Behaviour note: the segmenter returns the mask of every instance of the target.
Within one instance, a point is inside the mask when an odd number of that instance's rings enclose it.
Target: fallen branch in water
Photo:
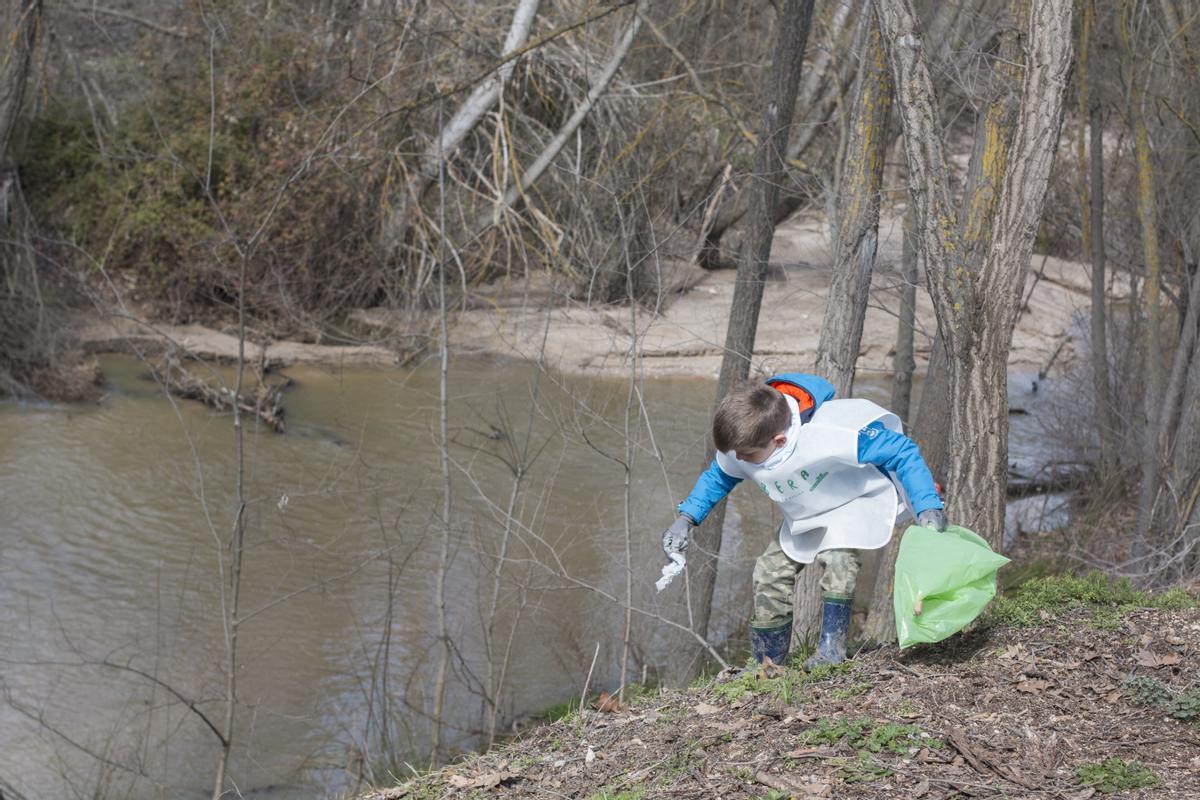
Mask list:
[[[244,395],[237,397],[234,392],[224,385],[217,386],[189,372],[174,355],[168,354],[164,359],[158,374],[163,385],[171,394],[184,399],[197,400],[218,411],[232,411],[235,406],[235,396],[237,406],[244,413],[255,416],[278,433],[284,432],[284,421],[285,411],[282,404],[282,394],[292,383],[290,377],[279,383],[266,384],[262,372],[256,372],[258,384],[252,397]]]

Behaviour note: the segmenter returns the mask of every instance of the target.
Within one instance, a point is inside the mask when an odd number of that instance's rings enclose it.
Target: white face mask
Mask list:
[[[802,425],[798,405],[792,398],[786,397],[791,411],[791,421],[785,435],[786,439],[785,443],[777,449],[763,462],[759,466],[765,469],[771,469],[780,465],[792,455],[798,441],[799,430]]]

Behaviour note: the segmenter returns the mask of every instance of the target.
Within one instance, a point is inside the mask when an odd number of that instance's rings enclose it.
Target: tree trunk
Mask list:
[[[1106,271],[1106,254],[1104,238],[1104,212],[1103,121],[1100,107],[1097,102],[1090,110],[1090,186],[1088,235],[1092,265],[1090,326],[1093,385],[1101,451],[1101,465],[1111,467],[1116,464],[1115,423],[1110,394],[1108,366],[1105,275]]]
[[[838,3],[835,8],[828,27],[825,46],[818,49],[810,68],[806,73],[798,95],[798,106],[803,114],[816,102],[827,77],[833,54],[844,47],[849,42],[843,42],[843,35],[850,20],[852,3]],[[789,144],[788,155],[789,159],[794,158]]]
[[[985,112],[982,165],[989,184],[1001,188],[998,197],[985,190],[969,191],[960,218],[951,205],[940,118],[911,0],[879,0],[877,6],[897,85],[915,211],[927,261],[927,276],[950,366],[951,435],[946,479],[951,519],[974,528],[996,548],[1002,544],[1007,452],[1007,357],[1019,309],[1022,286],[1046,192],[1061,121],[1063,96],[1072,52],[1070,0],[1043,0],[1022,16],[1028,17],[1028,54],[1011,148],[1005,146],[1003,132],[1010,101],[1004,96]],[[1013,59],[1001,59],[1000,76],[1015,84],[1020,65]],[[1002,165],[1002,183],[991,182],[997,158]],[[1021,51],[1012,33],[1002,50]],[[990,230],[990,246],[981,246]],[[982,256],[977,273],[971,267]]]
[[[737,383],[748,377],[774,229],[773,212],[785,166],[780,156],[785,147],[801,75],[804,52],[811,23],[813,0],[787,0],[779,17],[770,80],[769,100],[764,110],[751,192],[750,227],[743,250],[732,299],[723,360],[714,405]],[[706,637],[720,550],[725,506],[722,502],[696,531],[694,554],[689,578],[695,607],[692,612],[693,628]],[[703,467],[707,468],[715,450],[709,436]]]
[[[883,44],[877,24],[869,20],[870,29],[854,96],[849,135],[844,152],[842,177],[838,184],[838,203],[835,218],[833,276],[820,334],[815,372],[832,382],[840,398],[851,395],[877,249],[879,208],[892,104],[892,85]],[[821,601],[819,569],[807,568],[799,576],[794,606],[795,629],[805,636],[819,632]]]
[[[861,45],[868,26],[867,20],[858,21],[847,35],[845,20],[838,18],[832,29],[823,58],[818,58],[812,71],[806,76],[805,91],[800,100],[800,106],[804,115],[802,122],[794,126],[794,137],[790,138],[786,155],[788,161],[797,161],[803,157],[821,129],[826,126],[839,100],[844,96],[856,78],[858,63],[856,55],[862,51]],[[838,49],[843,50],[842,63],[831,79],[829,73],[830,60],[828,56]],[[840,7],[849,11],[850,4],[844,4]]]
[[[435,577],[434,607],[438,626],[438,639],[440,654],[433,690],[433,703],[431,718],[430,766],[437,764],[442,747],[442,734],[445,696],[452,653],[447,606],[446,585],[451,563],[452,531],[451,522],[453,485],[451,481],[448,429],[449,407],[448,381],[449,359],[448,326],[448,311],[446,293],[446,271],[449,261],[445,246],[447,239],[445,215],[445,167],[443,159],[439,159],[439,171],[437,179],[439,198],[439,240],[443,243],[438,254],[439,393],[438,418],[438,446],[442,483],[442,499],[440,519],[441,535],[439,539],[438,567]]]
[[[5,4],[8,10],[0,11],[0,39],[4,44],[4,52],[0,59],[0,166],[6,164],[12,137],[23,99],[31,62],[32,55],[41,26],[42,0],[19,0]]]
[[[1142,362],[1146,368],[1145,415],[1141,460],[1141,484],[1138,507],[1137,531],[1133,546],[1134,556],[1142,554],[1148,545],[1149,530],[1154,514],[1154,506],[1159,494],[1159,422],[1163,388],[1162,347],[1160,292],[1160,267],[1154,170],[1143,104],[1144,98],[1136,76],[1131,79],[1130,113],[1133,121],[1138,182],[1137,208],[1141,232],[1145,279],[1144,300],[1146,311],[1146,336]]]
[[[1017,126],[1007,163],[978,292],[972,300],[980,304],[964,358],[952,360],[952,443],[947,481],[953,487],[949,511],[955,519],[977,522],[979,531],[997,550],[1001,548],[1004,526],[1008,417],[1006,381],[1007,358],[1020,309],[1019,303],[1044,203],[1062,122],[1063,97],[1070,70],[1072,53],[1071,0],[1047,0],[1034,4],[1029,13],[1027,57]]]
[[[1168,455],[1174,447],[1173,440],[1177,433],[1180,410],[1187,402],[1183,395],[1189,365],[1195,357],[1197,338],[1200,334],[1197,327],[1200,316],[1200,268],[1193,263],[1192,268],[1194,272],[1187,296],[1187,303],[1176,349],[1173,359],[1171,373],[1165,391],[1160,427],[1160,451]]]
[[[855,78],[858,59],[845,55],[833,78],[824,74],[814,87],[822,90],[810,100],[807,94],[799,100],[803,117],[794,123],[785,156],[788,163],[802,161],[821,130],[826,128],[840,98],[844,96]],[[749,192],[745,189],[737,194],[733,202],[722,207],[709,227],[699,264],[706,269],[718,269],[728,264],[720,257],[720,243],[724,235],[748,213],[750,205]],[[867,26],[856,24],[850,36],[845,36],[845,26],[835,25],[831,29],[830,40],[827,44],[829,51],[841,49],[853,54],[861,50],[859,44]],[[804,195],[788,194],[777,204],[774,218],[776,226],[808,198]],[[829,72],[830,59],[819,59],[805,79],[806,87],[813,86],[817,68]]]
[[[851,394],[877,248],[880,196],[892,101],[892,89],[885,53],[877,25],[872,24],[856,90],[849,138],[845,151],[843,176],[839,185],[833,258],[833,276],[820,333],[815,371],[832,382],[840,398]]]
[[[1010,66],[995,77],[991,100],[977,120],[973,147],[968,167],[960,215],[946,218],[943,224],[957,236],[953,250],[964,276],[978,275],[991,243],[992,226],[1016,121],[1016,111],[1011,82],[1014,77]],[[949,470],[953,404],[947,401],[953,386],[953,374],[945,337],[940,323],[932,345],[920,404],[910,430],[936,480],[944,483]],[[894,615],[891,601],[894,568],[899,546],[899,537],[895,537],[881,555],[866,631],[866,638],[881,641],[894,641]],[[1000,59],[1013,63],[1020,57],[1018,37],[1013,29],[1001,35]],[[914,248],[923,244],[917,220],[918,203],[910,202],[906,220],[906,235]],[[931,285],[936,278],[929,274],[933,266],[926,261],[927,278]],[[936,135],[931,126],[926,135]],[[915,191],[918,184],[910,179]]]
[[[993,219],[1016,121],[1016,108],[1012,99],[1011,74],[996,76],[992,99],[977,120],[974,141],[965,184],[961,211],[954,229],[960,241],[970,241],[972,246],[958,248],[956,254],[968,275],[978,274],[990,247]],[[945,337],[940,326],[933,341],[920,403],[910,430],[936,480],[944,483],[948,472],[953,412],[953,404],[946,401],[952,390],[952,371]],[[877,641],[891,641],[895,639],[892,600],[894,573],[900,538],[897,534],[881,554],[865,634],[866,638]],[[906,215],[906,241],[913,249],[920,244],[916,218],[916,205],[913,201]],[[1011,30],[1002,35],[1001,58],[1013,61],[1019,57],[1017,36]],[[943,28],[954,23],[942,14]]]
[[[1170,517],[1164,520],[1169,540],[1173,542],[1173,549],[1166,555],[1175,555],[1194,544],[1200,520],[1200,346],[1192,350],[1187,380],[1182,395],[1182,408],[1177,438],[1172,449],[1169,476],[1174,490],[1172,494],[1174,502]],[[1196,554],[1192,553],[1188,563],[1192,566],[1184,578],[1195,581]],[[1192,304],[1200,303],[1200,298],[1194,295],[1191,299]],[[1193,531],[1190,537],[1184,534],[1189,527]]]
[[[0,98],[0,395],[29,393],[31,373],[46,365],[47,325],[37,284],[36,262],[28,245],[30,234],[17,167],[10,160],[13,139],[31,69],[32,55],[41,27],[41,0],[23,0],[15,4],[10,0],[0,11]]]
[[[915,220],[911,207],[905,214],[903,223],[900,298],[895,356],[893,363],[893,376],[890,409],[911,427],[909,418],[911,407],[912,384],[916,366],[914,352],[915,313],[919,275],[917,250],[913,240]]]
[[[911,434],[913,427],[909,420],[913,374],[915,370],[914,345],[914,331],[917,285],[919,274],[917,251],[914,240],[915,216],[910,206],[904,217],[902,249],[902,283],[891,401],[891,410],[903,419]],[[868,641],[887,642],[895,639],[894,626],[893,593],[894,572],[901,532],[897,528],[891,542],[879,552],[878,561],[863,638]],[[938,431],[948,431],[948,414],[945,421],[934,425]],[[932,356],[926,386],[927,391],[935,369]],[[944,374],[944,349],[938,345],[937,350],[942,356],[937,360]],[[922,410],[935,408],[935,403],[922,401]],[[930,454],[922,447],[924,457],[930,462]],[[938,403],[936,409],[945,409],[944,404]],[[939,451],[939,456],[945,452],[943,446]]]

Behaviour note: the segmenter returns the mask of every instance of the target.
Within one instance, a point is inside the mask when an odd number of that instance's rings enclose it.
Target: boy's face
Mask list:
[[[755,448],[740,450],[735,450],[735,457],[741,461],[756,464],[760,464],[766,461],[778,448],[783,446],[787,441],[785,433],[780,432],[773,437],[766,446],[759,448]]]

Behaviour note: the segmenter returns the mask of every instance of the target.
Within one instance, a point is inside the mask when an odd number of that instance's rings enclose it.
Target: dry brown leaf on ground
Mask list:
[[[783,758],[800,758],[825,755],[831,752],[831,749],[827,747],[807,747],[793,750],[783,754]]]
[[[714,721],[708,725],[717,730],[728,733],[734,733],[745,729],[749,727],[749,720],[743,718],[728,722]]]
[[[808,782],[786,775],[777,775],[764,772],[760,772],[755,775],[755,781],[769,788],[784,792],[792,796],[813,797],[830,797],[831,789],[830,784],[822,782]]]
[[[409,794],[409,788],[402,786],[383,790],[367,798],[367,800],[399,800]]]
[[[786,673],[786,669],[780,665],[776,664],[770,657],[764,657],[758,672],[759,676],[763,678],[769,679]]]
[[[1016,688],[1018,691],[1031,694],[1043,692],[1050,687],[1050,682],[1040,679],[1032,678],[1018,682]]]
[[[702,716],[706,716],[718,713],[722,710],[720,706],[710,704],[702,702],[693,707],[696,713]]]
[[[1177,653],[1168,653],[1160,655],[1153,652],[1148,649],[1142,649],[1135,655],[1135,660],[1140,665],[1156,669],[1166,666],[1172,666],[1180,663],[1182,657]]]
[[[594,709],[601,712],[608,713],[625,712],[628,708],[626,705],[622,704],[617,696],[611,695],[603,690],[593,705]]]
[[[507,771],[492,771],[473,776],[454,774],[449,776],[447,781],[452,787],[461,789],[474,788],[494,788],[511,779],[518,776],[514,773]]]
[[[1004,660],[1017,661],[1023,660],[1028,651],[1019,643],[1007,646],[1000,654],[999,657]]]

